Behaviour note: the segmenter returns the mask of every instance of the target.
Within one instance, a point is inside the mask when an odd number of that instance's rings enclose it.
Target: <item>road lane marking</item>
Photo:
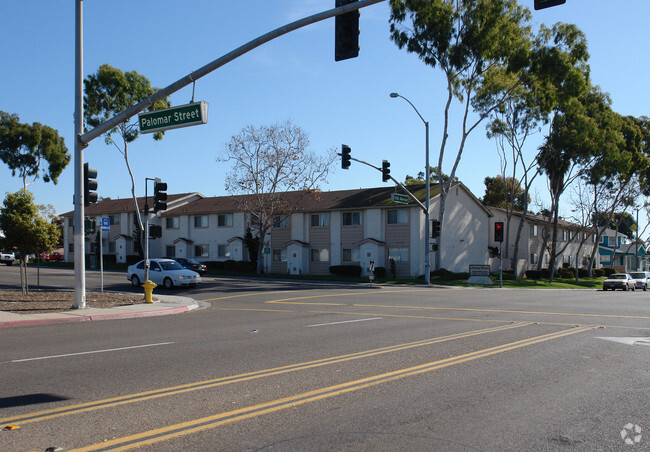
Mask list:
[[[190,383],[173,387],[164,388],[73,405],[1,419],[0,425],[21,423],[25,424],[68,415],[93,411],[100,409],[180,394],[197,390],[206,389],[224,385],[248,381],[271,376],[333,364],[429,345],[485,334],[504,331],[531,325],[530,323],[513,322],[505,325],[459,333],[441,337],[432,338],[344,355],[335,356],[318,360],[294,364],[209,380]]]
[[[579,327],[534,337],[449,358],[351,381],[294,395],[264,403],[242,408],[135,434],[72,450],[72,452],[83,452],[113,450],[128,450],[177,438],[224,425],[276,412],[301,405],[318,401],[405,378],[433,371],[479,359],[567,336],[592,330],[594,327]]]
[[[343,321],[325,323],[319,324],[307,325],[307,327],[316,327],[333,325],[351,323],[368,321],[381,319],[381,317],[376,317],[372,318],[359,319]]]
[[[54,359],[58,358],[93,354],[111,352],[143,348],[165,345],[173,344],[176,342],[164,342],[160,343],[148,344],[115,348],[71,353],[38,357],[18,359],[7,361],[10,363],[16,363],[48,359]]]
[[[577,313],[555,312],[528,311],[512,310],[485,309],[469,308],[430,307],[426,306],[403,306],[381,305],[357,304],[353,304],[352,307],[365,307],[401,309],[412,309],[452,311],[475,312],[500,313],[529,314],[546,315],[569,316],[587,317],[606,318],[640,319],[643,320],[650,319],[650,317],[646,316],[613,315],[609,314],[591,314]]]

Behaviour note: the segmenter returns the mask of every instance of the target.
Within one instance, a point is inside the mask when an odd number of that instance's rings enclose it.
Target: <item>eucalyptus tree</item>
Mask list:
[[[521,82],[516,76],[525,62],[525,56],[530,43],[530,29],[527,23],[531,13],[514,0],[391,0],[391,13],[390,22],[391,38],[399,47],[417,55],[424,63],[443,72],[446,78],[446,98],[444,106],[444,121],[438,161],[438,174],[443,174],[443,164],[450,131],[450,115],[452,102],[456,99],[461,106],[461,130],[455,159],[447,181],[439,180],[440,200],[439,219],[442,228],[444,221],[446,200],[464,151],[467,139],[471,132],[508,98]],[[442,248],[435,255],[435,268],[439,270]],[[444,247],[444,228],[440,229],[441,243]],[[477,115],[470,118],[472,112]]]
[[[135,71],[124,72],[107,64],[99,67],[97,73],[89,75],[84,82],[84,118],[87,125],[95,127],[154,94],[158,89],[151,86],[149,79]],[[107,132],[104,137],[107,145],[112,145],[123,155],[132,183],[132,194],[135,210],[135,216],[140,233],[144,230],[137,201],[135,179],[129,162],[128,145],[137,139],[140,133],[137,121],[126,120]],[[170,104],[166,98],[149,107],[149,111],[166,108]],[[153,137],[157,142],[163,138],[163,132],[153,133]],[[119,142],[114,138],[118,137]]]
[[[12,176],[19,175],[23,182],[23,188],[26,189],[40,177],[46,182],[52,182],[56,184],[60,175],[70,161],[71,157],[63,139],[55,129],[37,122],[31,124],[21,123],[18,115],[0,111],[0,158],[9,168],[12,172]],[[47,162],[47,170],[43,167]]]
[[[511,220],[514,210],[520,210],[522,214],[517,227],[511,264],[514,271],[518,273],[517,265],[520,242],[530,200],[529,192],[533,182],[540,173],[536,155],[531,158],[525,154],[528,139],[548,124],[551,113],[568,100],[581,95],[587,87],[589,69],[587,62],[589,57],[585,35],[574,25],[559,23],[550,28],[542,25],[532,41],[526,57],[528,62],[517,75],[522,82],[500,106],[492,111],[487,129],[488,137],[496,140],[501,163],[502,177],[504,181],[509,182],[509,190],[505,190],[504,208],[506,209],[506,230],[510,231]],[[506,241],[506,258],[509,247]],[[520,196],[514,197],[521,190]],[[511,236],[507,233],[506,240]],[[509,161],[511,165],[508,171]]]

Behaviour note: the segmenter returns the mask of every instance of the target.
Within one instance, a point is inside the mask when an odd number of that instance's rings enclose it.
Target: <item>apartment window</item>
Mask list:
[[[550,262],[550,256],[547,254],[545,254],[544,257],[545,264],[548,265]]]
[[[567,241],[568,235],[566,230],[562,230],[561,233],[562,233],[561,236],[561,240],[563,241]]]
[[[165,219],[167,229],[179,229],[180,227],[180,218],[178,217],[169,217]]]
[[[342,257],[342,261],[345,262],[360,262],[360,250],[357,248],[348,249],[344,248],[343,250]]]
[[[538,233],[538,229],[537,225],[530,225],[530,235],[533,237],[537,237]]]
[[[408,248],[389,248],[389,260],[392,259],[396,262],[408,262]]]
[[[233,218],[232,214],[219,214],[218,217],[218,227],[232,227],[233,223]]]
[[[194,256],[197,257],[209,257],[209,250],[208,245],[195,245],[194,248]]]
[[[326,213],[322,213],[320,214],[312,214],[311,217],[311,226],[314,227],[327,227],[328,225],[328,214]]]
[[[221,244],[223,245],[218,245],[218,251],[217,256],[220,258],[229,258],[230,256],[229,245],[225,245]]]
[[[329,250],[325,248],[321,249],[311,249],[311,261],[314,262],[328,262],[329,260]]]
[[[287,258],[286,257],[286,249],[273,249],[272,254],[272,258],[273,262],[286,262]]]
[[[109,248],[108,251],[109,253],[114,254],[116,251],[116,243],[114,242],[109,242],[108,247]]]
[[[206,215],[201,215],[199,216],[195,216],[194,219],[194,227],[197,228],[207,228],[208,226],[208,216]]]
[[[273,228],[278,229],[288,229],[289,227],[289,217],[287,216],[275,216],[273,222]]]
[[[120,223],[120,216],[118,215],[110,215],[108,216],[109,220],[109,224],[112,226],[113,225],[119,225]]]
[[[74,253],[74,243],[69,243],[68,248],[69,253]]]
[[[399,210],[389,210],[387,214],[387,220],[388,224],[408,224],[408,211],[404,209]]]
[[[175,256],[175,246],[173,245],[167,245],[165,249],[166,249],[166,253],[165,255],[170,258],[174,258]]]
[[[361,212],[344,212],[343,215],[343,225],[346,226],[352,226],[361,225]]]
[[[530,263],[533,264],[537,264],[538,262],[538,255],[536,253],[532,253],[530,256]]]

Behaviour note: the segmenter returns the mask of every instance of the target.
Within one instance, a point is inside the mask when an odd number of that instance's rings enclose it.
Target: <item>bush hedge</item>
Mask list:
[[[334,266],[330,266],[329,269],[330,274],[337,276],[352,277],[359,277],[362,271],[361,266],[357,265],[338,265]]]

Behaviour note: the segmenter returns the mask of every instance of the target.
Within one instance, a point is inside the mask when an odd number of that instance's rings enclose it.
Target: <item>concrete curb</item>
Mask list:
[[[179,314],[199,308],[199,304],[194,300],[187,297],[165,296],[159,296],[161,301],[153,304],[139,304],[128,306],[121,306],[107,309],[89,308],[82,310],[40,314],[19,314],[4,312],[0,312],[0,328],[13,327],[47,325],[67,323],[95,321],[123,319],[153,317],[157,316]]]

